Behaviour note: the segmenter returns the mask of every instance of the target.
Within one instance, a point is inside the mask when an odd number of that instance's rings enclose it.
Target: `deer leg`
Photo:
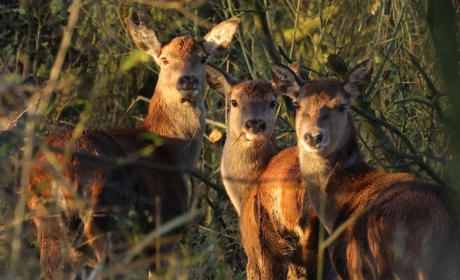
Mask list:
[[[74,250],[72,244],[74,240],[73,235],[70,234],[68,229],[59,214],[53,213],[44,207],[40,207],[34,220],[38,230],[38,241],[40,249],[40,264],[43,271],[45,279],[72,279],[76,278],[76,272],[79,267],[79,259],[81,259],[81,254]]]
[[[271,254],[264,249],[260,254],[252,252],[256,254],[248,254],[247,273],[247,280],[286,280],[288,276],[288,266],[286,262],[271,256]]]
[[[306,268],[302,266],[297,265],[292,263],[290,263],[288,268],[288,272],[287,279],[291,280],[302,279],[306,279]]]

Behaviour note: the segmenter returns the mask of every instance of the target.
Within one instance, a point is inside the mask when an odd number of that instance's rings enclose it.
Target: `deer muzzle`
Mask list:
[[[267,126],[264,120],[258,119],[253,119],[245,122],[243,129],[245,133],[248,140],[261,140],[265,139],[264,133],[266,130]]]
[[[176,88],[180,93],[182,96],[184,100],[191,99],[198,93],[198,85],[199,81],[197,77],[193,75],[183,75],[177,80],[176,84]]]
[[[307,132],[303,134],[303,138],[299,139],[300,143],[308,152],[315,153],[323,153],[324,149],[330,144],[329,142],[329,138],[325,135],[323,130],[319,129],[319,131],[313,133],[311,132]]]

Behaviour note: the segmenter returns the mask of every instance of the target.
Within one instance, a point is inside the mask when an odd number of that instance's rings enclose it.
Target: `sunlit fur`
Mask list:
[[[204,40],[197,41],[185,36],[177,38],[166,44],[161,43],[154,32],[144,24],[136,25],[129,18],[125,21],[135,44],[143,51],[153,57],[161,69],[156,87],[144,121],[138,129],[117,128],[107,131],[85,130],[73,140],[74,132],[69,130],[49,136],[45,142],[54,150],[49,154],[39,152],[33,163],[28,189],[28,205],[38,230],[41,265],[47,279],[71,279],[82,265],[107,264],[118,256],[112,254],[122,249],[126,239],[121,226],[134,223],[143,234],[156,229],[156,217],[163,224],[188,211],[188,174],[194,167],[200,151],[205,123],[204,100],[206,58],[226,48],[231,42],[240,20],[233,18],[218,25],[206,35]],[[184,100],[177,83],[183,75],[196,77],[196,94]],[[120,166],[108,163],[127,156],[135,160],[134,165]],[[81,245],[88,242],[96,259],[87,258]],[[54,156],[63,173],[56,172],[49,162]],[[69,148],[73,153],[65,163],[63,151]],[[158,165],[172,168],[170,172],[145,165]],[[162,252],[171,251],[172,245],[162,245]],[[148,147],[154,148],[153,153],[141,154]],[[167,233],[175,236],[181,232],[180,228]],[[150,249],[146,252],[149,257],[155,254],[155,250]],[[112,252],[110,243],[117,249]],[[157,268],[152,264],[151,272]],[[84,155],[100,157],[95,159]],[[129,216],[130,211],[136,214]]]
[[[284,92],[294,97],[299,106],[296,116],[296,129],[299,142],[299,150],[300,168],[315,210],[319,215],[329,233],[334,233],[343,223],[349,223],[329,247],[332,262],[341,279],[460,279],[460,263],[457,209],[453,206],[452,194],[448,188],[418,181],[407,173],[383,173],[367,166],[360,154],[356,131],[353,125],[349,112],[353,99],[359,94],[363,93],[370,81],[372,70],[372,61],[365,61],[354,68],[344,83],[328,79],[304,83],[297,92]],[[318,153],[305,148],[301,142],[305,134],[317,129],[321,129],[330,142]],[[281,73],[278,80],[279,85],[289,82],[297,83],[294,73],[286,74],[286,68],[280,71],[281,65],[274,65],[274,73]],[[336,110],[334,104],[341,104],[348,104],[343,112]],[[324,202],[324,214],[319,210]]]
[[[240,217],[240,227],[245,251],[248,257],[247,272],[247,279],[317,279],[319,230],[319,221],[311,206],[301,182],[302,180],[299,168],[297,147],[288,148],[278,153],[274,131],[277,107],[273,103],[279,99],[269,82],[261,81],[237,81],[228,74],[209,63],[206,67],[208,84],[213,88],[227,95],[230,107],[227,139],[224,146],[221,168],[225,187],[230,198]],[[266,129],[256,134],[248,130],[245,125],[248,120],[264,120]],[[323,275],[325,279],[332,279],[334,275],[333,269],[326,255]]]

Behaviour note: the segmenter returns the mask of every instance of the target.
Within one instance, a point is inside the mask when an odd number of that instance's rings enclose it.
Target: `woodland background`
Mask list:
[[[315,79],[326,76],[344,79],[349,68],[366,59],[374,59],[374,73],[372,82],[365,95],[358,99],[352,111],[365,157],[370,165],[389,172],[402,171],[409,172],[420,178],[460,190],[459,156],[460,114],[459,42],[460,10],[458,2],[445,0],[252,0],[245,1],[215,0],[182,1],[114,0],[69,0],[17,1],[1,0],[0,5],[0,64],[15,74],[0,81],[1,106],[0,159],[0,279],[38,279],[40,274],[35,230],[25,206],[24,190],[33,153],[41,144],[44,138],[58,127],[85,127],[105,130],[114,127],[137,127],[146,114],[148,103],[156,83],[158,68],[152,59],[139,51],[134,45],[123,22],[126,17],[140,18],[156,31],[164,42],[184,33],[198,40],[215,24],[233,16],[241,17],[242,22],[239,33],[229,49],[210,60],[240,79],[270,79],[268,60],[285,62],[299,61],[303,79]],[[219,166],[225,135],[226,101],[223,95],[208,90],[206,94],[207,124],[201,157],[191,178],[190,205],[199,212],[188,223],[186,236],[181,244],[180,253],[163,272],[165,279],[244,279],[246,259],[241,246],[236,214],[223,189]],[[277,131],[280,147],[295,145],[296,139],[292,123],[292,105],[286,100],[279,109]],[[18,86],[28,74],[35,74],[39,84],[13,102],[4,96],[18,91]],[[136,277],[136,271],[146,263],[133,263],[125,268],[127,277]],[[216,129],[224,134],[221,139],[210,141],[209,134]],[[25,112],[19,117],[11,111]],[[7,127],[12,119],[16,125]]]

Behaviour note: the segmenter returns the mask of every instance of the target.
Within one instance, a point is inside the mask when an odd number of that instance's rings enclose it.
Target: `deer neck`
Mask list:
[[[332,232],[340,210],[341,210],[353,194],[350,182],[334,178],[341,176],[344,172],[347,173],[353,172],[354,167],[358,165],[364,164],[359,148],[355,128],[351,124],[350,134],[342,146],[338,148],[336,152],[325,158],[314,154],[308,153],[304,148],[299,146],[299,152],[300,168],[306,185],[307,191],[311,199],[314,208],[320,219],[330,234]],[[339,184],[329,184],[331,181],[340,182]]]
[[[141,127],[143,129],[161,136],[162,140],[162,149],[169,157],[168,161],[178,165],[182,168],[187,169],[192,169],[197,161],[200,152],[205,124],[205,116],[203,96],[203,92],[198,93],[193,102],[182,102],[181,97],[177,92],[161,90],[162,86],[158,84],[151,100],[148,113]]]
[[[244,202],[245,202],[250,191],[257,185],[258,179],[267,166],[270,160],[279,150],[276,144],[276,139],[273,134],[269,141],[261,142],[246,141],[239,139],[239,136],[233,135],[229,135],[224,145],[221,168],[224,185],[232,203],[239,215]]]

